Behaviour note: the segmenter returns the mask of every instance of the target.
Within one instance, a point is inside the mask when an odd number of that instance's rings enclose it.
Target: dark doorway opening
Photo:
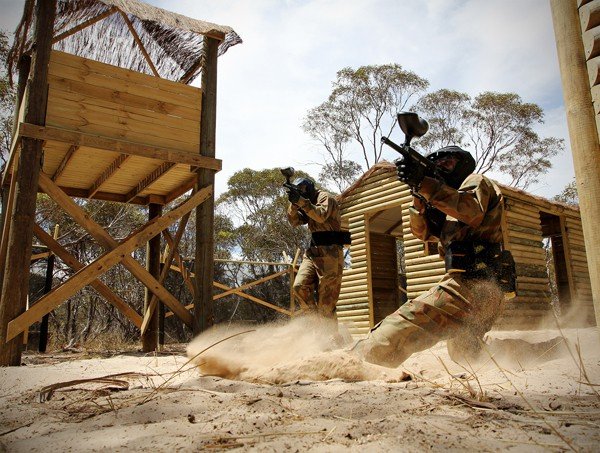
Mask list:
[[[564,241],[561,225],[561,219],[559,216],[540,211],[540,217],[542,230],[542,234],[544,238],[544,247],[547,253],[548,273],[552,293],[553,305],[558,309],[559,313],[563,313],[571,306],[571,292],[568,275],[568,269],[566,259]]]

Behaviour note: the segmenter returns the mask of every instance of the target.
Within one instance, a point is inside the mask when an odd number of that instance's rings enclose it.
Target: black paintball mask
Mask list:
[[[470,153],[457,146],[446,146],[426,156],[429,160],[434,162],[449,157],[453,157],[459,160],[451,171],[440,167],[439,169],[440,173],[444,179],[445,183],[454,189],[458,189],[466,178],[476,169],[476,162]]]
[[[317,195],[317,191],[315,185],[313,181],[307,178],[298,178],[292,182],[297,186],[299,190],[302,197],[308,199],[314,204],[316,201]]]

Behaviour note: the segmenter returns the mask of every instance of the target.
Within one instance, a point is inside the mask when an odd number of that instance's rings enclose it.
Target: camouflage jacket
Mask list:
[[[308,199],[302,198],[295,204],[299,207],[297,208],[290,203],[286,214],[291,225],[296,226],[307,224],[310,232],[329,231],[341,231],[341,218],[339,206],[334,197],[325,191],[318,191],[317,196],[316,204],[311,203]]]
[[[478,174],[470,174],[457,190],[435,179],[427,177],[423,180],[419,193],[434,207],[446,214],[446,218],[439,232],[434,232],[430,220],[425,213],[425,207],[420,200],[414,199],[414,206],[410,208],[410,222],[411,230],[415,236],[424,241],[439,241],[439,252],[441,256],[445,255],[444,248],[454,241],[464,241],[479,240],[494,243],[502,243],[501,222],[503,199],[500,189],[497,185],[485,176]]]

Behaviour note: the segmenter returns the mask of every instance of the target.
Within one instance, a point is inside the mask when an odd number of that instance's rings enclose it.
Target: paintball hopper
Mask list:
[[[290,182],[290,178],[294,175],[295,171],[293,167],[288,167],[284,168],[281,168],[280,171],[283,176],[287,178],[286,179],[288,183]]]
[[[397,114],[398,123],[405,136],[405,145],[410,145],[410,141],[415,137],[421,137],[428,131],[429,125],[427,121],[419,117],[417,113],[411,112],[401,112]]]

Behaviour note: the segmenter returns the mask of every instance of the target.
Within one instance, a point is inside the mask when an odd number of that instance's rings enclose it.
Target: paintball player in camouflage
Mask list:
[[[403,305],[373,328],[367,338],[358,342],[353,349],[354,353],[360,355],[367,361],[390,367],[397,367],[414,353],[431,347],[442,340],[448,340],[448,350],[453,360],[471,359],[480,351],[482,337],[490,328],[500,312],[505,293],[514,291],[514,262],[509,252],[501,250],[502,235],[501,230],[502,196],[496,184],[481,174],[473,174],[476,164],[471,154],[457,146],[447,146],[427,156],[434,163],[438,174],[443,176],[443,181],[426,175],[423,166],[413,165],[405,158],[395,161],[399,180],[411,186],[413,194],[413,205],[410,209],[410,225],[412,233],[422,241],[438,241],[438,252],[445,259],[446,273],[440,282],[428,291]]]
[[[340,290],[343,266],[343,244],[347,242],[348,234],[341,231],[340,209],[334,197],[327,192],[317,189],[313,181],[307,178],[297,178],[293,184],[298,190],[288,189],[289,206],[287,212],[288,220],[293,227],[307,224],[311,234],[311,243],[304,256],[293,285],[293,290],[304,310],[317,312],[325,318],[336,319],[336,305]],[[314,295],[318,291],[318,301]]]

